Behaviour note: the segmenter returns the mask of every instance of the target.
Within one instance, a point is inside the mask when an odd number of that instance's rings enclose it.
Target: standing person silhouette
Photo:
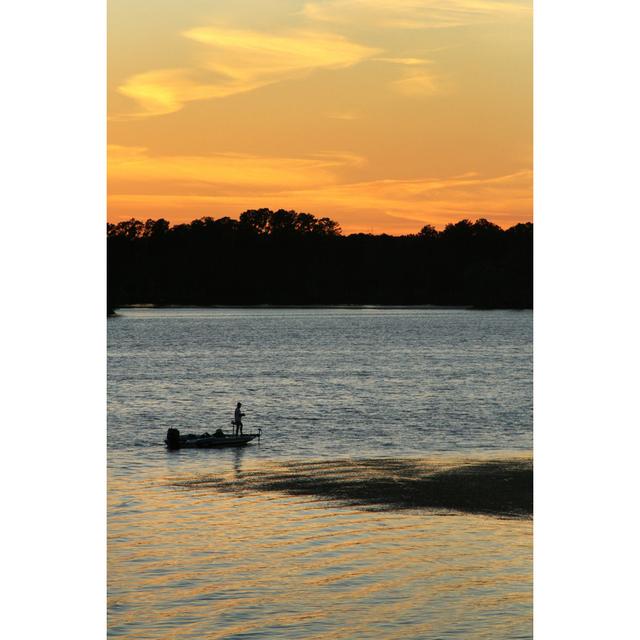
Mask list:
[[[242,419],[245,415],[241,410],[241,406],[242,406],[240,402],[238,402],[234,413],[235,435],[242,434],[243,425],[242,423]]]

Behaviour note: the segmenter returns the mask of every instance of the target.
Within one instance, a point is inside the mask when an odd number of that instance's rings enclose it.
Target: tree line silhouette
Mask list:
[[[334,304],[441,305],[465,305],[483,308],[532,308],[533,296],[533,224],[518,224],[506,230],[484,219],[448,224],[441,232],[427,224],[416,234],[398,236],[357,233],[344,236],[336,221],[293,211],[260,209],[244,211],[239,219],[204,217],[187,224],[172,225],[164,219],[142,221],[134,219],[107,226],[108,284],[108,309],[134,304],[175,305],[330,305]]]

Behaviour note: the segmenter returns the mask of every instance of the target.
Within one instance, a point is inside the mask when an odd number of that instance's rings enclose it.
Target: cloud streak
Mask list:
[[[420,58],[412,58],[390,57],[380,57],[373,59],[376,61],[399,65],[408,66],[420,66],[429,64],[433,64],[431,60]]]
[[[394,179],[374,180],[349,184],[338,184],[330,186],[320,192],[293,192],[288,194],[294,202],[297,198],[309,203],[308,207],[321,211],[341,214],[338,218],[345,229],[354,228],[354,222],[360,219],[384,220],[387,228],[395,226],[388,218],[396,220],[397,229],[410,227],[413,220],[418,225],[428,223],[440,225],[465,217],[487,217],[499,223],[511,224],[515,221],[531,217],[532,172],[527,169],[510,174],[494,176],[484,176],[473,174],[441,178],[421,178],[410,180]]]
[[[275,157],[233,153],[221,153],[202,156],[152,156],[146,148],[109,145],[108,173],[111,184],[118,188],[150,188],[159,194],[165,191],[173,192],[210,193],[213,189],[217,194],[263,192],[291,189],[320,188],[337,183],[336,171],[343,168],[360,166],[365,162],[360,156],[344,153],[325,153],[303,158]]]
[[[339,35],[314,31],[292,31],[277,36],[260,32],[219,27],[199,27],[182,32],[184,37],[201,46],[194,68],[160,69],[134,75],[126,80],[118,89],[121,94],[133,100],[139,108],[129,116],[148,116],[168,114],[178,111],[191,101],[221,98],[250,91],[275,83],[303,76],[319,69],[344,69],[359,63],[380,53],[378,49],[354,43]]]
[[[360,157],[349,154],[329,153],[306,158],[267,157],[235,154],[221,154],[206,156],[169,156],[153,157],[143,148],[109,147],[109,197],[110,219],[115,220],[135,216],[144,217],[164,215],[174,220],[190,220],[201,215],[237,215],[245,209],[264,206],[274,208],[285,207],[337,218],[347,232],[368,230],[377,225],[391,232],[417,231],[425,223],[440,225],[464,217],[486,217],[500,224],[507,225],[531,218],[532,173],[528,168],[510,174],[488,176],[475,173],[440,178],[384,179],[350,182],[344,181],[344,170],[362,166],[365,161]]]
[[[313,20],[326,23],[353,24],[367,24],[380,27],[400,29],[426,29],[447,28],[479,23],[494,22],[531,15],[531,3],[527,0],[343,0],[317,0],[307,3],[302,11],[306,17]]]
[[[442,84],[438,82],[435,76],[426,72],[407,73],[401,78],[390,83],[393,90],[401,94],[407,96],[429,96],[438,94],[443,92]]]

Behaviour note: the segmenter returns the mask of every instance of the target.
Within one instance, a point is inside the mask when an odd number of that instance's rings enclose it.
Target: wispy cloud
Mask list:
[[[532,172],[527,169],[510,174],[494,176],[485,176],[472,172],[458,176],[437,178],[397,179],[386,179],[334,185],[322,194],[322,199],[331,199],[337,204],[351,204],[359,208],[366,207],[389,210],[396,210],[406,214],[416,211],[416,205],[429,209],[436,205],[439,210],[445,209],[449,212],[456,209],[471,210],[475,209],[500,211],[504,209],[504,205],[520,198],[525,202],[530,202]],[[445,204],[454,202],[453,207]],[[417,216],[421,219],[424,214]]]
[[[376,57],[375,61],[382,62],[399,66],[403,69],[401,77],[391,82],[389,86],[396,92],[408,97],[419,96],[431,96],[445,92],[445,84],[441,77],[432,72],[426,70],[425,67],[433,64],[433,61],[425,58],[405,57]]]
[[[531,14],[531,0],[315,0],[304,5],[303,13],[310,19],[330,23],[348,23],[371,24],[383,27],[404,29],[447,28],[482,22],[492,22]]]
[[[109,197],[110,219],[114,220],[136,216],[164,215],[174,220],[189,220],[200,215],[235,215],[248,208],[265,206],[273,208],[284,207],[335,217],[346,231],[365,231],[376,225],[392,232],[416,231],[425,223],[440,225],[464,217],[486,217],[503,225],[531,218],[532,173],[528,169],[509,174],[488,176],[475,173],[440,178],[386,179],[350,182],[344,180],[344,170],[363,165],[363,158],[346,153],[329,153],[303,158],[269,157],[235,154],[222,154],[203,156],[152,156],[145,148],[109,147]]]
[[[384,62],[392,64],[407,66],[421,66],[429,64],[433,64],[431,60],[420,58],[404,57],[379,57],[374,59],[376,61]]]
[[[361,157],[346,153],[324,153],[301,158],[260,156],[234,153],[225,153],[191,156],[153,156],[146,148],[110,145],[108,149],[108,172],[110,181],[114,188],[121,188],[125,185],[137,185],[136,189],[152,187],[154,191],[204,192],[209,193],[213,189],[219,194],[230,193],[266,192],[264,190],[300,189],[325,186],[337,183],[336,170],[341,168],[361,166],[364,161]]]
[[[138,107],[137,111],[124,115],[133,116],[148,116],[168,114],[180,110],[186,102],[216,98],[221,98],[262,86],[258,84],[226,82],[209,82],[196,70],[178,68],[176,69],[160,69],[134,75],[129,78],[118,88],[119,92],[135,101]]]
[[[285,202],[295,208],[297,202],[303,202],[307,210],[314,211],[337,218],[345,231],[365,231],[376,225],[392,233],[417,231],[425,223],[441,226],[464,217],[476,218],[485,217],[499,224],[508,226],[524,219],[531,219],[532,173],[529,169],[505,175],[489,176],[470,173],[465,175],[440,178],[390,179],[331,185],[321,190],[290,192],[286,194]]]
[[[347,68],[378,54],[380,50],[352,42],[340,35],[310,31],[293,31],[278,35],[219,27],[201,27],[185,31],[182,35],[201,46],[193,68],[159,69],[135,75],[127,79],[119,88],[119,92],[135,101],[139,109],[132,115],[143,116],[167,114],[180,110],[187,102],[225,97],[254,90],[267,85],[303,76],[315,70]]]
[[[391,87],[396,91],[406,96],[429,96],[438,94],[444,92],[443,88],[434,75],[424,72],[419,72],[415,73],[408,73],[403,77],[390,83]]]

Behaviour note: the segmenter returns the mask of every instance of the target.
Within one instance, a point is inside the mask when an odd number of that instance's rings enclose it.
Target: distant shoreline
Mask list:
[[[388,309],[457,309],[462,310],[475,308],[470,305],[434,305],[430,304],[412,305],[357,304],[241,304],[226,304],[204,305],[174,304],[129,304],[117,306],[114,310],[121,309],[199,309],[369,309],[367,308],[375,309],[379,308]]]
[[[471,305],[431,305],[427,304],[417,305],[354,304],[342,304],[328,305],[314,304],[304,305],[300,304],[282,305],[271,304],[239,305],[224,304],[216,305],[201,305],[173,304],[162,305],[150,304],[130,304],[121,305],[110,310],[109,316],[117,315],[118,310],[137,309],[215,309],[280,310],[330,309],[359,310],[375,309],[386,310],[458,310],[481,311],[532,311],[532,308],[489,308],[475,307]]]

